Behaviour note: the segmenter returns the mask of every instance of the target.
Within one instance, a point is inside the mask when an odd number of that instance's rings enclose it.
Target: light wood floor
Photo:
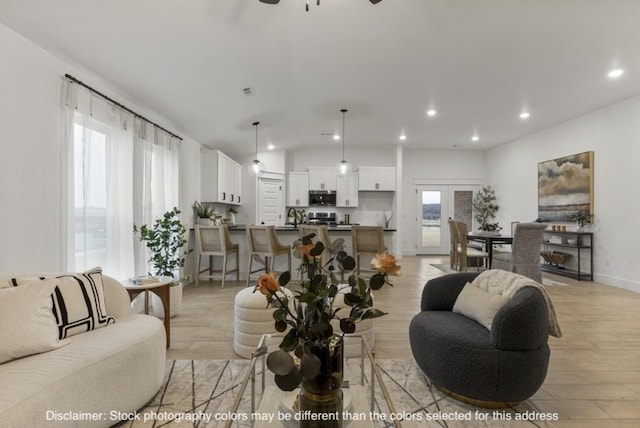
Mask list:
[[[532,400],[541,412],[557,412],[561,420],[553,424],[560,427],[640,427],[640,294],[617,288],[590,282],[579,282],[563,277],[544,273],[545,277],[568,284],[567,286],[547,286],[555,306],[564,337],[559,339],[550,336],[551,358],[546,382]],[[238,358],[233,351],[233,300],[237,292],[244,287],[244,282],[227,281],[225,289],[220,289],[220,281],[204,282],[197,289],[192,285],[185,287],[183,306],[180,314],[171,320],[172,345],[167,354],[168,359],[229,359]],[[428,257],[405,257],[400,260],[403,276],[392,278],[394,288],[386,287],[376,293],[376,306],[389,314],[376,321],[376,340],[375,349],[377,358],[412,359],[408,336],[409,321],[418,312],[422,287],[427,280],[445,273],[429,265],[433,263],[448,263],[448,258]]]

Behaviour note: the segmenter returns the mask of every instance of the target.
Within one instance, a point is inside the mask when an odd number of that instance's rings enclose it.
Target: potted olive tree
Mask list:
[[[497,198],[496,198],[494,190],[489,186],[483,186],[476,194],[473,201],[474,218],[478,222],[481,233],[482,234],[490,235],[495,234],[497,235],[502,228],[497,222],[493,223],[491,222],[495,217],[500,207],[496,203]]]
[[[179,216],[182,211],[176,207],[168,211],[160,218],[156,219],[152,226],[143,225],[138,229],[134,225],[134,231],[140,233],[140,239],[152,253],[149,261],[154,269],[154,275],[174,278],[179,277],[179,269],[185,265],[186,257],[192,250],[184,249],[187,242],[185,235],[187,231]],[[182,298],[182,285],[180,279],[176,279],[170,286],[170,316],[172,317],[178,314],[181,308]],[[161,301],[153,296],[153,306],[155,314],[164,314]]]

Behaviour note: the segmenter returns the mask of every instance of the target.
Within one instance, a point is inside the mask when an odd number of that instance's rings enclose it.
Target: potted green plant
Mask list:
[[[489,186],[483,186],[476,194],[473,201],[474,218],[478,222],[481,233],[486,234],[497,234],[503,228],[496,222],[491,222],[495,217],[500,207],[496,203],[497,198],[496,198],[494,190]]]
[[[213,205],[208,203],[204,203],[196,201],[193,202],[192,208],[198,224],[210,225],[214,224],[214,217],[218,214]]]
[[[179,273],[179,269],[185,266],[186,257],[192,250],[184,248],[187,242],[185,235],[187,231],[179,216],[182,211],[176,207],[164,213],[162,217],[156,219],[152,226],[143,225],[138,229],[134,224],[134,232],[140,233],[140,239],[152,253],[149,261],[154,269],[153,275],[175,278]],[[178,314],[181,308],[182,298],[182,285],[180,280],[176,280],[171,284],[170,293],[170,313],[172,317]],[[162,304],[160,300],[153,298],[154,313],[163,314]]]
[[[232,206],[233,207],[228,208],[229,215],[228,222],[229,225],[235,225],[236,223],[236,219],[235,214],[239,213],[237,208]]]
[[[585,215],[582,213],[578,213],[571,215],[569,218],[570,221],[576,222],[576,230],[579,231],[584,227],[584,225],[591,222],[591,216],[587,215]]]

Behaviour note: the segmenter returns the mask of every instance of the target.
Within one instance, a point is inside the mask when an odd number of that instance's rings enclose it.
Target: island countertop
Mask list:
[[[354,225],[350,224],[341,224],[334,226],[327,226],[327,230],[331,232],[336,231],[340,232],[345,231],[350,231]],[[298,232],[300,228],[296,226],[290,225],[286,225],[284,226],[276,226],[275,229],[277,231],[293,231]],[[229,230],[230,232],[238,230],[245,231],[248,225],[236,225],[234,226],[229,226]],[[394,232],[397,230],[394,228],[384,228],[383,231],[386,232]]]

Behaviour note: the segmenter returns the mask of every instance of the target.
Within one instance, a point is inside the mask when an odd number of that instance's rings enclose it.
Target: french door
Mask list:
[[[419,184],[416,188],[416,215],[417,223],[416,254],[435,255],[448,254],[450,249],[450,238],[448,224],[450,217],[468,224],[470,231],[472,224],[472,205],[474,194],[481,187],[477,185],[453,185],[441,184],[437,185]]]

